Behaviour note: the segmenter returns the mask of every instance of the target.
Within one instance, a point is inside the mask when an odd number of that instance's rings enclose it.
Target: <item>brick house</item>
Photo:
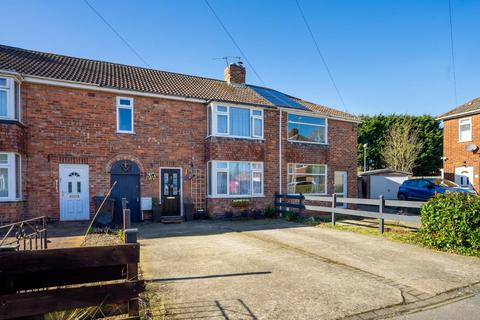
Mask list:
[[[480,190],[480,155],[479,151],[480,141],[480,98],[475,99],[445,113],[437,117],[438,120],[442,120],[444,128],[443,149],[444,160],[443,173],[445,178],[455,182],[461,186],[475,189],[478,193]]]
[[[349,114],[299,99],[271,89],[245,84],[246,70],[240,63],[228,65],[224,72],[224,80],[219,80],[40,52],[0,45],[0,222],[44,215],[57,220],[86,220],[94,211],[93,197],[105,194],[113,182],[118,181],[111,195],[117,199],[127,196],[134,220],[141,220],[141,204],[148,207],[151,198],[158,198],[166,215],[184,215],[184,203],[191,202],[196,209],[203,209],[213,216],[222,216],[235,199],[249,199],[251,209],[262,209],[273,204],[274,192],[330,194],[334,191],[356,197],[356,144],[358,119]]]

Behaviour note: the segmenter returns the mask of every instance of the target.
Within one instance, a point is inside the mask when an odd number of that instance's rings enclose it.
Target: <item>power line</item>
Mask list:
[[[215,11],[208,1],[209,0],[204,0],[207,5],[221,26],[232,42],[236,47],[253,72],[254,72],[257,78],[258,78],[265,88],[269,88],[257,72],[243,51],[235,40],[231,33],[228,30],[225,25]],[[290,105],[290,102],[285,100],[283,97],[275,93],[276,92],[272,89],[271,93],[274,96],[285,103],[285,107],[286,106]]]
[[[331,72],[316,40],[308,22],[300,5],[298,0],[295,0],[305,25],[309,33],[311,38],[313,41],[317,51],[321,59],[323,64],[332,83],[341,102],[345,110],[347,109],[343,98],[339,90]]]
[[[242,56],[256,76],[265,87],[266,87],[266,85],[262,78],[260,76],[256,71],[252,64],[250,62],[246,55],[235,40],[231,33],[228,30],[222,21],[208,1],[209,0],[204,0],[206,4],[209,8],[214,16],[230,39]]]
[[[449,5],[449,14],[450,34],[451,55],[452,62],[453,80],[453,81],[455,104],[456,105],[458,105],[457,92],[456,74],[455,61],[454,47],[453,32],[452,11],[452,7],[451,0],[448,1]]]
[[[126,39],[121,36],[119,32],[117,32],[115,28],[92,6],[88,1],[89,0],[84,0],[84,1],[89,8],[103,21],[128,48],[148,67],[151,68],[151,67],[141,55],[130,45]]]

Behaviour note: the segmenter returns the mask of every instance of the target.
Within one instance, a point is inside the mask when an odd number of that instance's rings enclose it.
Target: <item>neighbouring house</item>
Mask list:
[[[358,182],[359,182],[358,189],[359,197],[366,198],[378,199],[381,194],[388,200],[397,199],[397,194],[401,184],[412,176],[412,172],[405,172],[387,168],[383,169],[372,170],[359,173],[359,177]]]
[[[184,203],[193,203],[196,210],[203,209],[213,216],[221,216],[232,207],[234,199],[248,199],[251,209],[262,209],[273,204],[274,192],[293,193],[330,194],[334,189],[356,197],[356,147],[358,118],[347,113],[316,104],[271,89],[246,84],[246,71],[241,63],[228,64],[224,72],[224,80],[220,80],[28,50],[1,45],[0,50],[0,220],[7,221],[42,215],[61,221],[89,219],[94,210],[93,197],[104,195],[116,180],[112,194],[118,211],[121,197],[127,198],[133,221],[141,220],[141,205],[150,207],[152,198],[159,198],[164,215],[184,215]]]
[[[442,173],[445,178],[453,181],[463,187],[474,188],[478,193],[480,185],[480,155],[479,151],[480,139],[480,98],[476,98],[437,117],[437,119],[443,121],[443,169]]]

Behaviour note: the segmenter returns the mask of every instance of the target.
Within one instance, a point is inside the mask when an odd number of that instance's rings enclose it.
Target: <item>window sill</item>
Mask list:
[[[220,135],[209,135],[204,139],[217,138],[225,138],[235,140],[240,140],[257,141],[261,141],[261,142],[265,141],[265,138],[255,137],[246,137],[238,136]]]
[[[207,198],[210,199],[239,199],[258,198],[265,198],[265,195],[263,194],[261,195],[244,195],[240,196],[234,195],[227,195],[223,196],[217,195],[207,195]]]
[[[133,131],[121,131],[117,130],[116,133],[119,134],[135,134],[135,132]]]
[[[13,203],[24,202],[27,200],[21,199],[4,199],[0,198],[0,204],[5,203]]]
[[[27,127],[20,121],[15,119],[8,118],[4,118],[0,117],[0,124],[9,124],[18,125],[18,126],[23,128]]]
[[[301,195],[306,196],[327,196],[330,194],[326,193],[304,193]],[[287,193],[287,195],[292,196],[298,196],[301,194],[299,193]]]
[[[286,141],[290,143],[301,144],[315,145],[320,146],[328,146],[328,143],[309,142],[307,141],[290,140],[289,140]]]
[[[470,140],[459,140],[458,143],[472,142],[471,138]]]

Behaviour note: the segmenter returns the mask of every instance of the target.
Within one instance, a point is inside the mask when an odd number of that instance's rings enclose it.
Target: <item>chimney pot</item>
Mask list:
[[[224,80],[229,84],[243,85],[245,84],[246,76],[246,72],[245,68],[242,64],[238,63],[231,63],[225,68],[224,73]]]

